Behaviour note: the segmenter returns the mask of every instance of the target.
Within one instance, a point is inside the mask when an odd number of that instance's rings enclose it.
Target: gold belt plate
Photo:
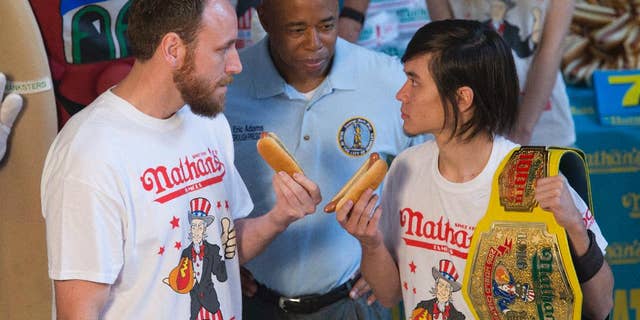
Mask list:
[[[562,259],[556,237],[548,232],[545,223],[509,222],[494,222],[489,231],[481,234],[475,258],[472,262],[470,281],[470,299],[480,319],[573,319],[574,295],[569,285],[569,281],[563,266]]]

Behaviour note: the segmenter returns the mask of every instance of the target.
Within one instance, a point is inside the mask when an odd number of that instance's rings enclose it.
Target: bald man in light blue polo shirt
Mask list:
[[[406,80],[401,63],[395,58],[359,47],[337,38],[338,4],[336,0],[267,0],[259,10],[261,20],[269,36],[240,54],[244,70],[229,87],[225,113],[231,125],[236,153],[236,165],[249,190],[255,206],[253,214],[265,212],[274,205],[275,197],[271,182],[274,173],[257,154],[256,141],[264,131],[275,132],[299,162],[306,176],[317,183],[324,197],[317,212],[293,223],[275,238],[265,250],[246,265],[260,285],[249,290],[253,298],[245,299],[245,319],[386,319],[389,312],[377,304],[368,307],[366,295],[353,300],[348,297],[359,271],[361,252],[359,242],[342,229],[333,215],[321,212],[324,206],[368,157],[374,151],[389,161],[402,150],[422,139],[412,139],[403,134],[399,103],[394,95]],[[363,281],[356,286],[361,293],[369,289]]]

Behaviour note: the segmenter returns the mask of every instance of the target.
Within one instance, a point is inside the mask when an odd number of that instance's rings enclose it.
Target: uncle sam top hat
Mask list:
[[[190,201],[190,211],[188,215],[188,219],[190,223],[194,219],[198,219],[203,220],[208,227],[214,220],[214,216],[209,216],[209,212],[211,208],[211,204],[206,198],[198,197],[200,198],[195,198]]]
[[[457,280],[459,276],[452,261],[445,259],[441,259],[439,263],[439,270],[432,266],[432,272],[433,276],[436,281],[440,278],[444,280],[452,286],[452,292],[460,291],[461,285]]]

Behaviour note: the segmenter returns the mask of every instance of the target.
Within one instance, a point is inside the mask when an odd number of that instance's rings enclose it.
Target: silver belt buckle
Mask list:
[[[292,302],[299,303],[300,301],[300,299],[298,298],[294,298],[280,297],[278,301],[278,304],[279,308],[286,312],[287,312],[284,302]]]

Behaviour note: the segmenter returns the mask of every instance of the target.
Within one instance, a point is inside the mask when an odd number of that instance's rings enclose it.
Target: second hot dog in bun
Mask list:
[[[372,153],[367,160],[346,183],[343,187],[324,208],[325,212],[330,213],[340,209],[348,200],[352,200],[354,203],[359,199],[361,195],[367,188],[376,189],[383,180],[388,168],[387,163],[382,159],[380,157],[378,153]]]
[[[297,172],[299,173],[303,173],[301,168],[291,153],[287,149],[274,132],[262,132],[261,137],[257,143],[257,151],[272,169],[277,172],[283,171],[291,175]]]

